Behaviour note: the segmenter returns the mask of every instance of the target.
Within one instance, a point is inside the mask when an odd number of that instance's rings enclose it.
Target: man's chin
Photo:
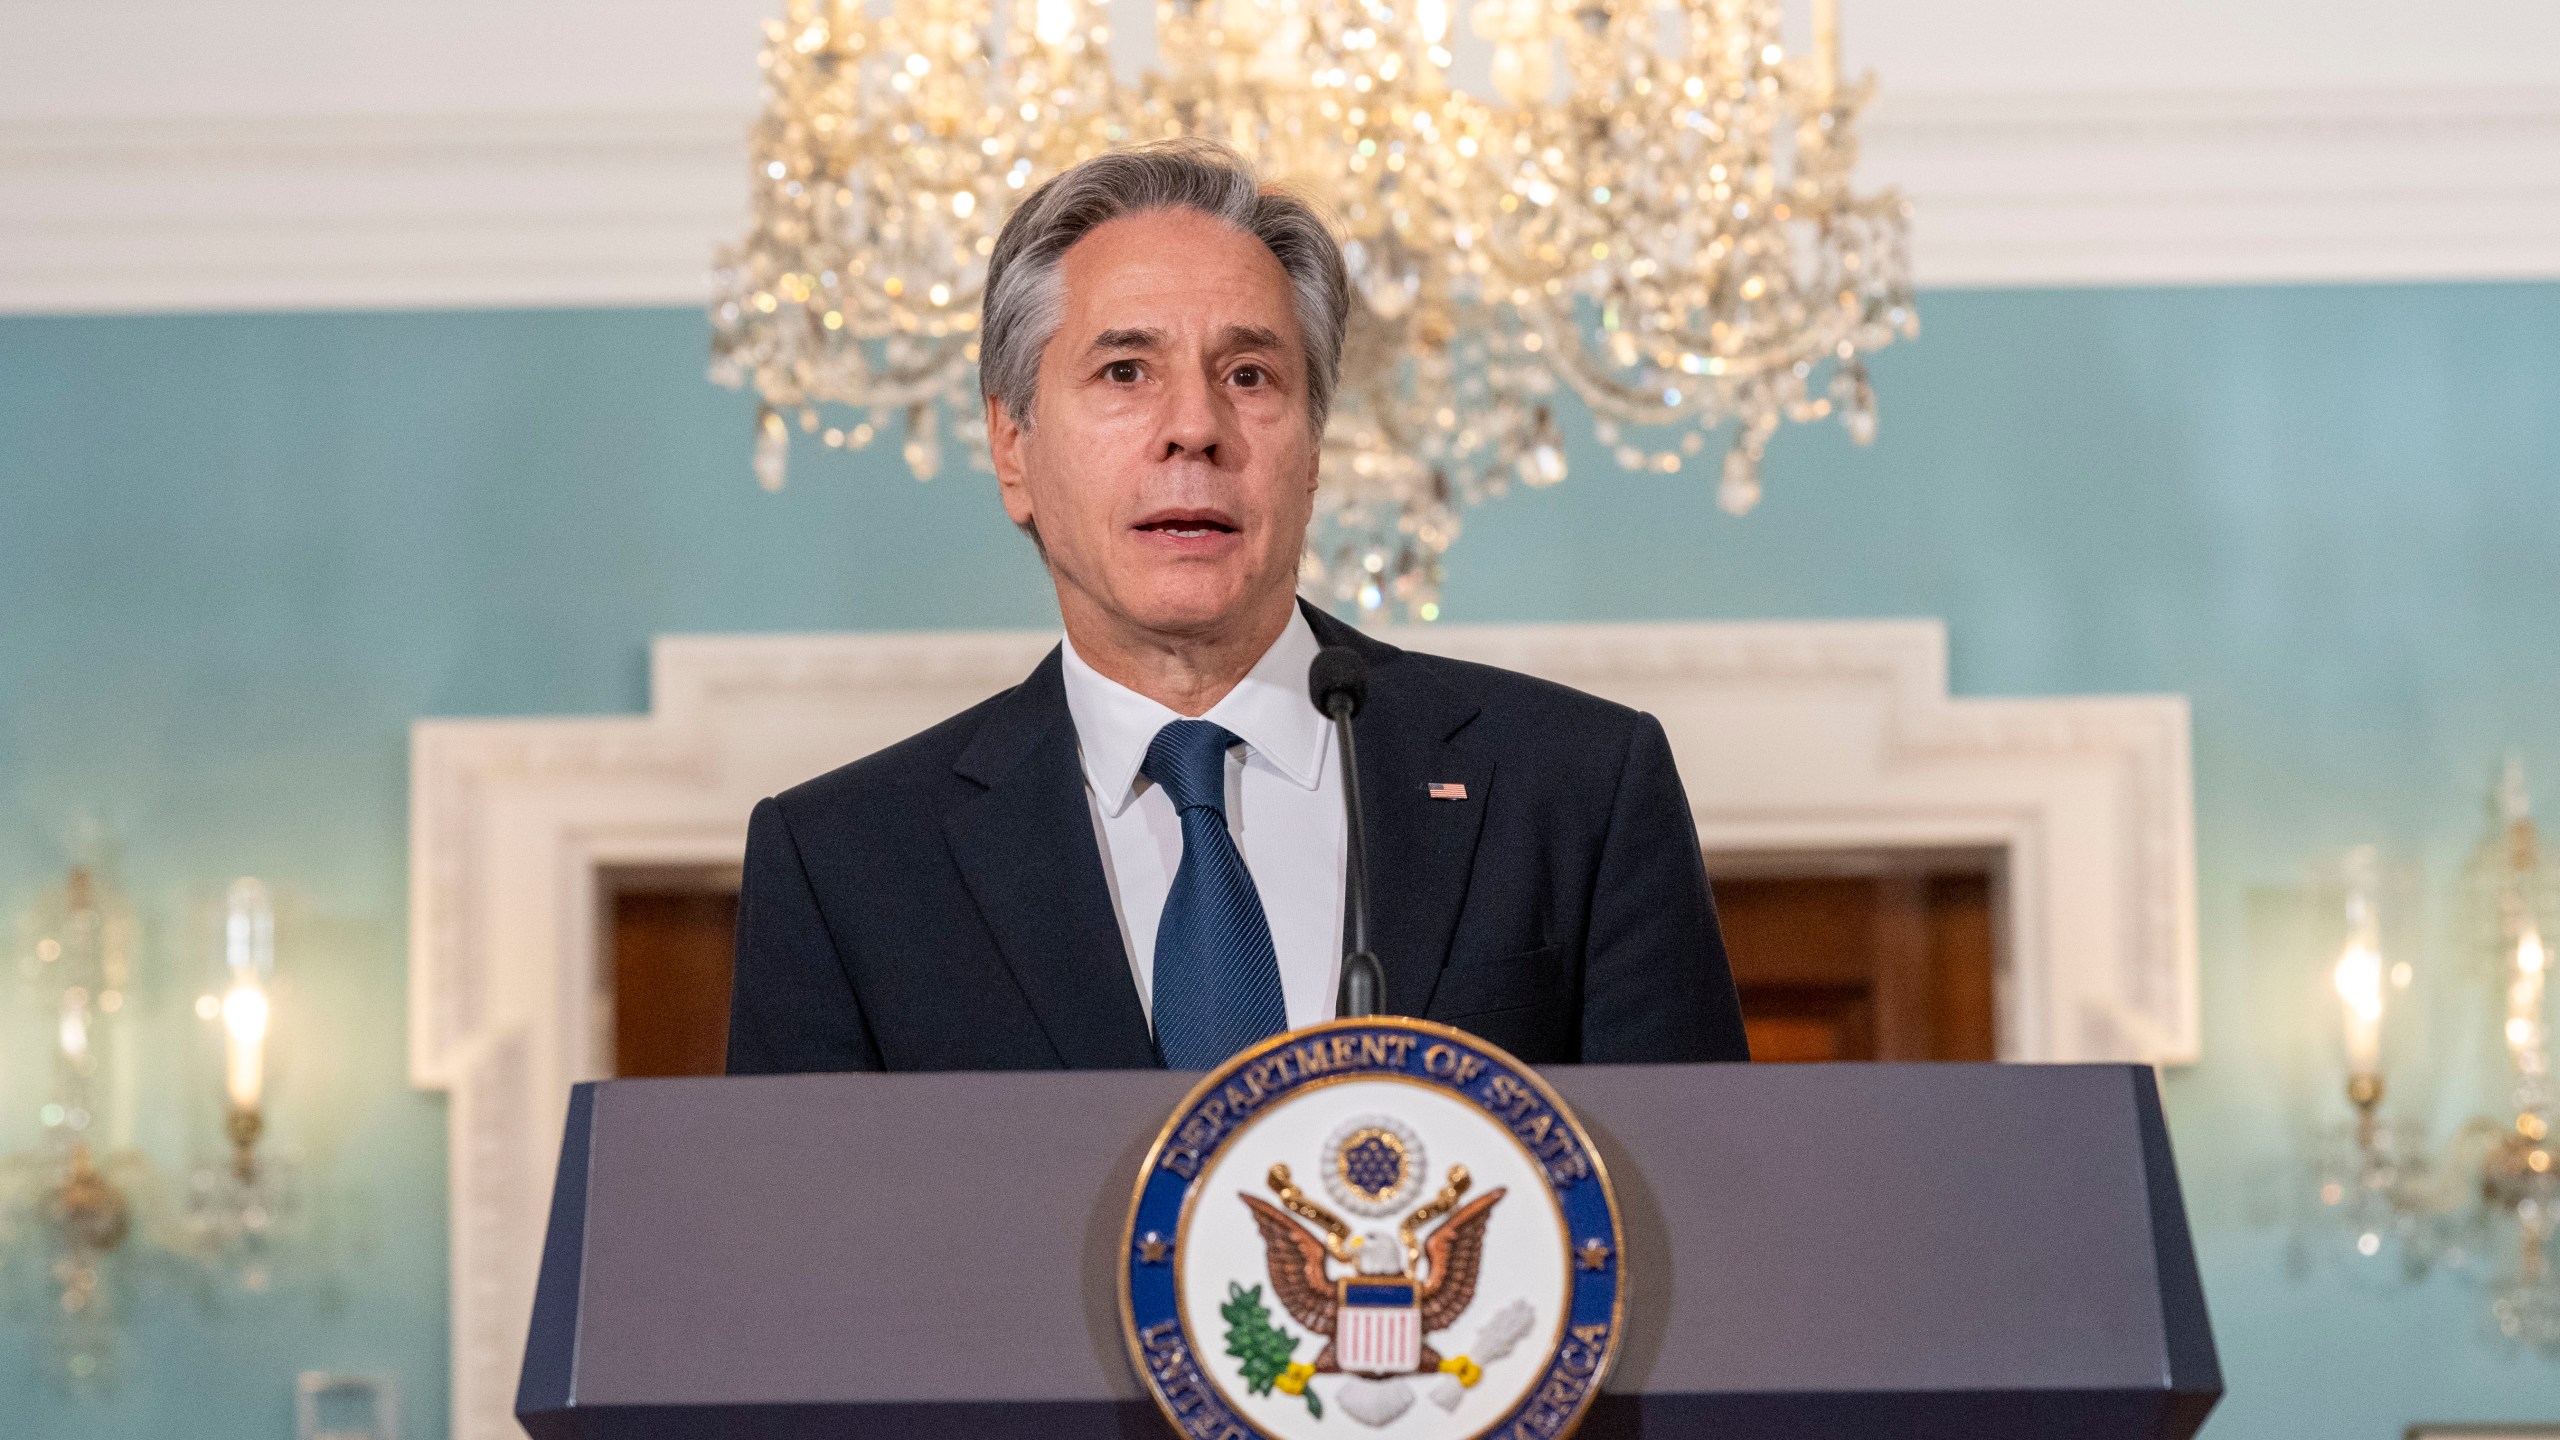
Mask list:
[[[1274,598],[1239,583],[1201,584],[1196,579],[1186,583],[1153,586],[1128,597],[1121,613],[1125,621],[1151,633],[1207,639],[1266,622]]]

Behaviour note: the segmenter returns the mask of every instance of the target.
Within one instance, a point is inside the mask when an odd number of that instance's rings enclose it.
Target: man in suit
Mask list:
[[[1099,156],[1041,186],[1008,221],[991,256],[982,327],[982,386],[1004,507],[1036,544],[1055,584],[1067,637],[1023,683],[920,735],[759,803],[750,822],[728,1043],[730,1071],[1207,1067],[1267,1035],[1334,1016],[1343,928],[1345,829],[1334,724],[1308,701],[1308,667],[1322,646],[1351,645],[1369,667],[1357,734],[1384,1010],[1462,1027],[1533,1063],[1745,1060],[1744,1033],[1693,824],[1661,726],[1649,716],[1548,682],[1383,645],[1296,599],[1294,589],[1350,300],[1342,258],[1321,220],[1294,197],[1262,190],[1231,152],[1195,141]]]

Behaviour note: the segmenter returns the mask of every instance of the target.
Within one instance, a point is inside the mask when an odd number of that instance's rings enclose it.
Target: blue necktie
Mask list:
[[[1238,737],[1209,721],[1179,720],[1164,725],[1152,742],[1140,771],[1164,790],[1179,812],[1184,849],[1156,930],[1152,976],[1152,1016],[1160,1053],[1170,1069],[1205,1069],[1286,1028],[1286,1011],[1273,936],[1250,874],[1229,830],[1225,814],[1226,753]]]

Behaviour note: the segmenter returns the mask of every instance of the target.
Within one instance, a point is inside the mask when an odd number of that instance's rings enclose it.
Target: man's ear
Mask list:
[[[1026,437],[1025,428],[1013,419],[995,396],[985,398],[987,428],[992,462],[999,482],[1001,500],[1008,516],[1017,526],[1030,526],[1034,519],[1022,455]]]

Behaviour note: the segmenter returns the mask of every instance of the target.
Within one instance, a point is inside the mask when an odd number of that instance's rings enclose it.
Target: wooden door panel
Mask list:
[[[1932,883],[1929,909],[1934,1045],[1936,1059],[1989,1061],[1996,1058],[1994,931],[1996,922],[1990,878],[1987,874],[1937,877]]]
[[[1862,986],[1759,986],[1746,999],[1746,1032],[1754,1060],[1779,1063],[1806,1063],[1865,1059],[1873,1056],[1875,1020],[1872,1000]]]
[[[614,1073],[619,1077],[714,1075],[724,1073],[737,898],[734,891],[623,889],[611,897],[614,1042]]]
[[[1718,909],[1755,1059],[1780,1062],[1847,1060],[1988,1060],[1994,1058],[1992,906],[1989,874],[1967,871],[1948,873],[1726,877],[1714,885]]]

